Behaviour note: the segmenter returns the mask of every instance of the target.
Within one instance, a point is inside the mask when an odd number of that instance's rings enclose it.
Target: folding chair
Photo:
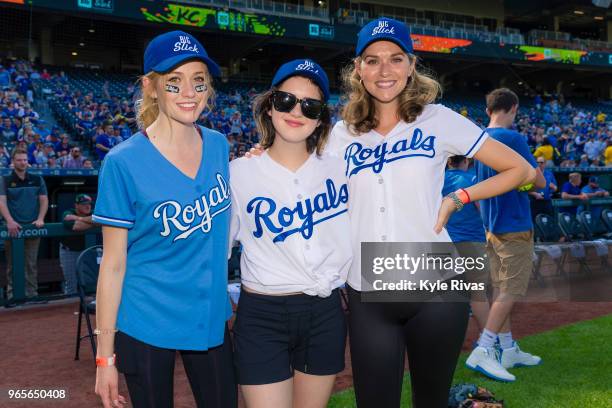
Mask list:
[[[585,247],[585,252],[587,247],[595,248],[596,252],[601,256],[600,252],[602,247],[601,243],[595,243],[589,240],[589,234],[580,223],[575,215],[568,213],[560,213],[558,216],[558,221],[559,227],[567,240],[571,242],[579,242]],[[580,267],[580,271],[592,272],[586,261],[586,253],[585,253],[585,257],[580,259],[579,258]]]
[[[612,233],[608,233],[606,228],[600,220],[592,216],[591,211],[582,211],[577,217],[584,231],[585,231],[595,247],[596,252],[600,259],[601,265],[604,270],[608,270],[608,259],[607,261],[609,250],[608,245],[612,245]]]
[[[570,251],[571,244],[558,243],[562,234],[554,220],[549,214],[541,213],[536,216],[535,223],[535,237],[538,242],[534,246],[536,257],[536,264],[534,270],[534,275],[537,279],[541,279],[540,269],[544,254],[546,254],[554,261],[557,268],[557,275],[567,275],[563,269],[567,256]],[[578,253],[579,256],[579,251],[572,251]]]
[[[593,217],[591,211],[584,211],[577,215],[578,220],[581,224],[584,230],[587,234],[589,239],[594,240],[600,240],[608,244],[612,244],[612,232],[608,232],[608,231],[603,221]]]
[[[96,313],[96,305],[95,296],[103,248],[100,244],[86,249],[79,255],[76,262],[77,280],[78,293],[80,300],[78,321],[76,335],[76,341],[75,360],[79,360],[80,342],[86,338],[90,338],[94,359],[96,355],[96,346],[90,316]],[[81,335],[82,318],[84,314],[87,327],[87,335]]]
[[[609,233],[612,233],[612,209],[603,209],[601,216],[601,219],[603,224],[606,228]]]

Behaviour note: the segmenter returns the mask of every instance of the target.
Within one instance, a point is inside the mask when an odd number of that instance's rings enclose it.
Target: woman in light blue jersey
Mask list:
[[[124,373],[133,407],[173,407],[173,374],[176,352],[179,351],[198,407],[228,408],[237,406],[237,394],[233,371],[232,348],[226,322],[232,313],[227,294],[227,251],[231,201],[228,172],[228,145],[224,136],[212,130],[195,125],[196,120],[214,95],[210,77],[219,75],[219,68],[208,56],[202,45],[190,34],[174,30],[154,38],[145,51],[142,84],[143,99],[140,104],[138,117],[142,130],[110,151],[106,157],[101,170],[98,199],[92,219],[103,225],[104,253],[101,263],[97,297],[97,333],[98,337],[96,390],[105,407],[122,406],[126,399],[117,393],[118,371]]]

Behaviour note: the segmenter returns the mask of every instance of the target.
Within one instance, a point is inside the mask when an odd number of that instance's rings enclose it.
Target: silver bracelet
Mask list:
[[[453,202],[456,208],[456,211],[460,211],[463,209],[464,205],[455,192],[450,192],[446,197],[446,198],[450,198]]]

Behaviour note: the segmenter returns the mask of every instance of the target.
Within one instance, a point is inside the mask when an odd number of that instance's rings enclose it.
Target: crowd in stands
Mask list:
[[[27,61],[0,62],[0,109],[1,113],[0,134],[0,167],[10,167],[10,151],[16,146],[27,148],[30,165],[39,168],[97,168],[109,150],[137,131],[135,102],[138,98],[136,81],[126,76],[113,81],[101,74],[88,89],[79,78],[85,74],[78,71],[50,73],[45,69],[37,70]],[[612,165],[612,129],[608,115],[594,105],[587,108],[574,106],[569,102],[565,103],[562,96],[537,96],[520,108],[516,122],[516,129],[525,136],[536,158],[543,157],[547,166],[587,168]],[[263,88],[222,84],[216,90],[215,106],[202,113],[198,123],[225,134],[231,146],[231,157],[239,157],[251,148],[259,139],[251,113],[251,101]],[[50,94],[55,117],[61,126],[49,126],[34,109],[36,83]],[[484,121],[484,109],[468,108],[451,99],[442,101],[482,125]],[[336,97],[336,103],[330,103],[334,122],[340,119],[342,106]]]
[[[548,167],[576,167],[580,168],[612,166],[612,128],[608,121],[608,115],[601,110],[596,112],[575,107],[570,103],[563,103],[563,98],[551,97],[546,101],[538,94],[534,100],[533,106],[517,114],[516,129],[525,136],[536,158],[543,157]]]
[[[46,69],[37,70],[28,61],[0,61],[0,167],[9,168],[11,164],[11,153],[16,147],[27,151],[29,164],[34,168],[93,168],[93,162],[82,155],[80,147],[75,144],[69,133],[63,132],[56,126],[49,127],[34,108],[35,102],[35,84],[40,83],[49,83],[55,79]]]

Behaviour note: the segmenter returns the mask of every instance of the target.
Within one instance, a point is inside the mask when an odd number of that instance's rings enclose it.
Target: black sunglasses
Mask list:
[[[315,120],[320,118],[323,111],[326,107],[326,104],[319,100],[310,98],[299,99],[293,94],[281,91],[274,91],[272,95],[272,104],[277,111],[285,113],[289,112],[295,107],[297,103],[300,103],[302,114],[307,118]]]

